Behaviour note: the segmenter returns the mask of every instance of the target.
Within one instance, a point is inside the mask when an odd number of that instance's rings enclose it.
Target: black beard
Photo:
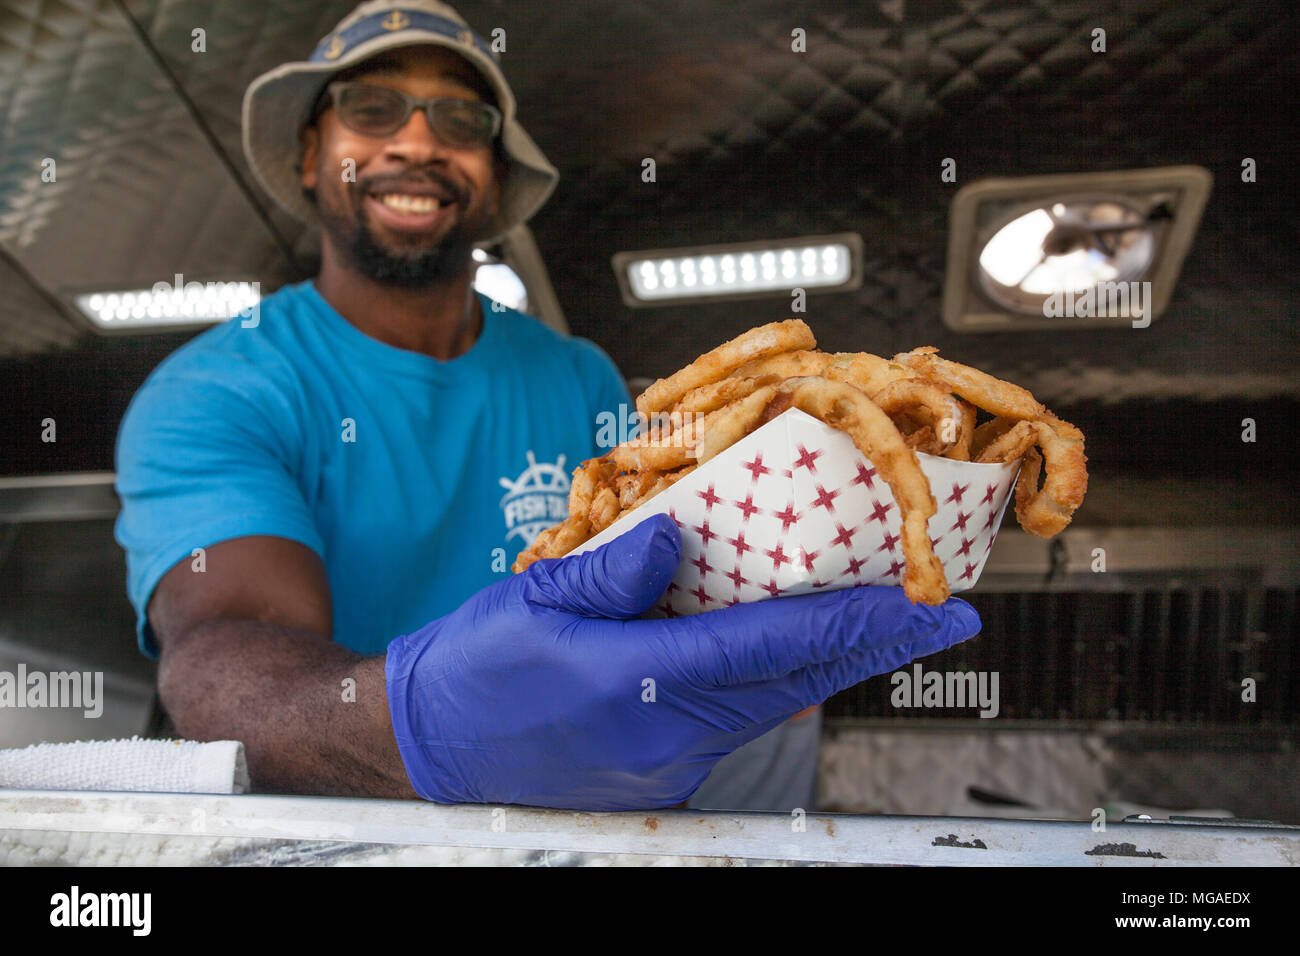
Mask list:
[[[404,255],[392,253],[377,241],[365,221],[360,221],[348,239],[346,251],[354,266],[362,275],[374,281],[410,289],[423,288],[449,280],[465,271],[471,258],[473,243],[465,234],[463,224],[458,222],[435,247]]]
[[[421,289],[447,281],[465,272],[472,258],[473,238],[467,233],[463,220],[458,221],[437,245],[431,248],[415,249],[408,253],[394,253],[380,242],[371,230],[363,209],[359,210],[354,224],[322,207],[321,211],[324,224],[335,240],[337,246],[360,274],[374,281],[406,289]]]

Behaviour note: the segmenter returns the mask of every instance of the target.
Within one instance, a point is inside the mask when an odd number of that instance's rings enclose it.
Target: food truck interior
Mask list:
[[[502,61],[530,134],[562,175],[557,191],[527,226],[482,252],[484,289],[492,266],[507,266],[522,284],[524,311],[602,346],[636,391],[748,328],[798,315],[815,330],[820,349],[890,355],[922,346],[1023,386],[1087,435],[1089,494],[1066,532],[1049,542],[1024,534],[1009,513],[971,601],[985,622],[981,637],[924,660],[925,669],[999,675],[996,717],[966,707],[899,707],[884,676],[840,693],[826,704],[818,776],[818,809],[837,812],[1089,820],[1094,812],[1204,815],[1300,824],[1300,650],[1296,424],[1300,419],[1300,248],[1295,187],[1297,51],[1294,9],[1282,0],[1047,3],[1040,0],[871,0],[867,2],[515,3],[463,0],[456,8],[485,37],[501,29]],[[262,192],[241,149],[241,97],[254,76],[305,54],[354,4],[349,0],[0,0],[0,667],[103,671],[103,715],[59,708],[0,711],[0,746],[166,734],[152,663],[137,650],[123,551],[115,541],[114,441],[131,397],[161,359],[218,320],[166,323],[121,297],[179,276],[267,294],[317,273],[320,240]],[[625,267],[638,256],[806,246],[842,240],[852,268],[840,285],[812,289],[794,312],[790,289],[641,300]],[[1008,224],[1041,209],[1064,210],[1081,229],[1043,256],[1079,254],[1096,277],[1148,282],[1146,304],[1119,315],[1053,314],[1025,283],[999,280],[981,251]]]

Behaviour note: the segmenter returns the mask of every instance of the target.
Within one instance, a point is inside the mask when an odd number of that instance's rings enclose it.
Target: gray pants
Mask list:
[[[816,774],[823,709],[819,708],[795,720],[789,720],[723,758],[686,805],[691,809],[742,810],[788,812],[797,807],[812,813],[815,809]]]

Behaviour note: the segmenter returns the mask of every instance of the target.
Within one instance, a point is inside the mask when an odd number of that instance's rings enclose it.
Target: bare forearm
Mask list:
[[[257,790],[332,795],[415,798],[394,739],[386,696],[383,657],[364,658],[314,633],[251,620],[208,621],[181,638],[164,645],[159,670],[159,693],[180,734],[195,740],[235,739],[244,742],[252,780]]]

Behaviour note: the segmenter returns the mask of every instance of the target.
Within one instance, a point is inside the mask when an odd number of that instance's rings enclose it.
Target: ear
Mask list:
[[[301,158],[298,169],[301,185],[304,189],[313,190],[317,187],[317,164],[320,134],[317,125],[313,124],[303,128],[299,133],[300,153]]]

